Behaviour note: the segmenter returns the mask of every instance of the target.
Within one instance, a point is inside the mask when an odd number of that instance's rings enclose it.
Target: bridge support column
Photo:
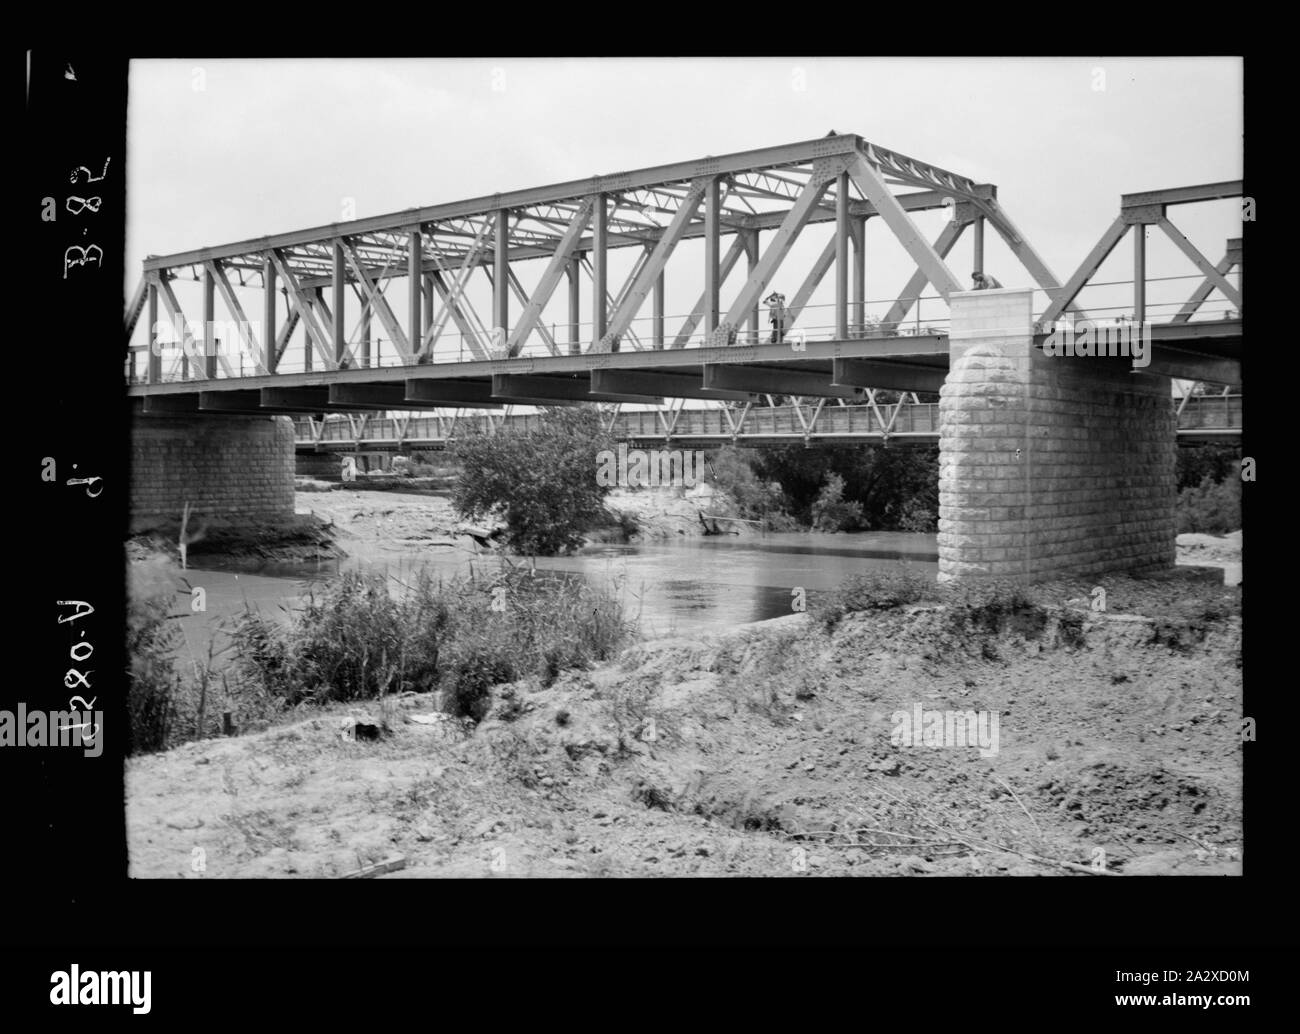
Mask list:
[[[1030,291],[1009,289],[951,294],[951,365],[940,399],[939,580],[980,577],[1035,581],[1061,577],[1089,577],[1110,571],[1148,572],[1171,567],[1175,559],[1176,511],[1176,419],[1168,378],[1132,372],[1128,359],[1048,356],[1034,346]]]
[[[209,417],[137,416],[130,422],[131,456],[129,507],[132,532],[179,523],[187,501],[193,518],[226,523],[242,521],[275,522],[291,520],[294,513],[295,448],[292,421],[286,417]]]

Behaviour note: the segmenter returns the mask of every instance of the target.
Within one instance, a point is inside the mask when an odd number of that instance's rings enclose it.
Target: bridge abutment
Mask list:
[[[1148,572],[1173,566],[1175,559],[1176,514],[1176,419],[1169,378],[1131,372],[1127,360],[1048,356],[1034,347],[1031,291],[1005,289],[951,295],[950,370],[940,395],[939,580],[980,577],[1035,581],[1059,577],[1088,577],[1110,571]]]
[[[294,435],[291,421],[285,417],[239,417],[139,416],[131,423],[130,519],[132,532],[178,523],[188,501],[192,517],[221,522],[255,521],[276,522],[292,519],[294,512]]]

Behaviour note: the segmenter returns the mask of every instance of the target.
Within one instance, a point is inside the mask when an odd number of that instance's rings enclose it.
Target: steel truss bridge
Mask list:
[[[696,409],[668,406],[653,410],[630,411],[616,405],[603,407],[602,426],[615,438],[641,445],[707,446],[853,442],[936,444],[940,436],[938,404],[913,401],[848,406],[841,401],[820,399],[811,404],[722,406]],[[294,419],[298,452],[377,452],[445,448],[457,438],[475,434],[527,434],[538,427],[541,417],[534,413],[496,413],[481,411],[455,411],[429,415],[330,414],[321,417],[299,416]],[[1238,440],[1242,424],[1242,396],[1238,394],[1188,395],[1170,403],[1177,407],[1179,443]]]
[[[588,402],[663,406],[665,399],[710,400],[722,416],[678,410],[677,421],[733,420],[739,405],[756,426],[785,419],[752,404],[766,394],[792,397],[794,422],[806,433],[810,415],[828,438],[860,408],[886,432],[873,391],[936,392],[948,369],[946,301],[966,288],[946,263],[958,241],[970,231],[973,269],[983,270],[985,233],[991,227],[1023,269],[1022,283],[1000,269],[1005,286],[1034,287],[1040,340],[1058,319],[1152,322],[1153,359],[1143,372],[1223,386],[1239,386],[1242,351],[1241,241],[1230,240],[1220,261],[1212,262],[1168,219],[1170,207],[1241,196],[1241,181],[1123,195],[1116,218],[1072,277],[1059,280],[1012,221],[992,186],[890,151],[853,134],[819,139],[495,195],[147,259],[125,313],[128,394],[137,415],[353,414],[432,410],[439,421],[455,410]],[[865,275],[868,244],[898,250],[911,275],[895,298],[868,300]],[[1146,271],[1146,227],[1161,229],[1189,261],[1186,278],[1151,278]],[[1131,226],[1135,226],[1133,280],[1098,284],[1094,275]],[[759,310],[778,276],[793,286],[780,339],[765,333]],[[666,316],[665,273],[684,264],[699,293],[689,310]],[[822,223],[833,232],[809,265],[786,263],[802,233]],[[1148,292],[1170,279],[1187,279],[1191,288],[1177,303],[1148,301]],[[912,216],[937,208],[947,213],[941,233],[929,241]],[[1084,310],[1080,294],[1096,287],[1122,293],[1121,303]],[[921,410],[894,413],[890,435],[935,433],[903,430]],[[833,304],[816,306],[810,300],[828,274],[833,276]],[[922,300],[937,303],[938,318],[919,319]],[[722,290],[744,258],[744,281]],[[868,241],[871,221],[883,228],[882,240]],[[487,295],[487,320],[474,305]]]

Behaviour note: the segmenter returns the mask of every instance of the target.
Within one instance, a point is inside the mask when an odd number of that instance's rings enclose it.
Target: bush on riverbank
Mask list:
[[[804,526],[812,526],[815,519],[813,511],[833,475],[842,479],[842,501],[860,506],[860,527],[871,530],[936,531],[938,504],[938,448],[933,446],[826,445],[811,449],[798,445],[784,445],[753,450],[753,466],[758,479],[778,483],[782,493],[782,507]]]
[[[505,543],[517,554],[543,556],[572,552],[583,544],[585,530],[604,519],[604,498],[610,488],[597,483],[598,453],[615,448],[613,440],[603,429],[594,408],[542,408],[538,424],[526,434],[502,431],[493,436],[475,433],[454,443],[453,456],[462,465],[452,493],[452,504],[465,519],[474,520],[499,516],[506,524]]]
[[[983,636],[998,635],[1010,627],[1020,631],[1040,632],[1047,621],[1047,611],[1033,588],[1002,580],[958,581],[941,587],[933,576],[912,571],[905,564],[897,567],[882,568],[849,578],[837,588],[815,600],[811,609],[813,619],[829,631],[834,629],[845,616],[852,613],[889,610],[923,602],[940,602],[945,605],[948,626],[953,632]]]
[[[729,500],[736,513],[730,515],[744,519],[763,522],[767,530],[792,530],[788,516],[783,511],[780,485],[760,479],[755,473],[751,457],[752,450],[743,451],[734,446],[724,446],[716,451],[709,462],[713,486]]]
[[[815,598],[811,610],[812,619],[830,631],[847,615],[856,612],[891,609],[926,600],[937,600],[940,596],[938,586],[934,578],[911,570],[903,564],[896,567],[874,569],[863,574],[850,577],[837,588]]]
[[[216,647],[215,636],[209,643],[206,657],[196,655],[175,619],[178,596],[187,603],[192,599],[189,584],[166,552],[150,552],[137,541],[127,549],[134,558],[129,568],[126,640],[128,663],[127,709],[128,717],[126,753],[138,754],[164,750],[185,741],[221,734],[223,711],[229,708],[228,688],[216,659],[225,651]]]
[[[399,599],[390,594],[384,578],[349,571],[318,594],[313,592],[287,628],[247,607],[232,631],[239,673],[261,691],[292,706],[305,701],[320,703],[370,698],[405,689],[431,690],[437,673],[438,643],[447,622],[447,604],[424,584]]]
[[[1236,470],[1216,483],[1211,474],[1204,475],[1198,485],[1182,489],[1178,496],[1178,533],[1199,533],[1221,535],[1241,528],[1241,482]]]
[[[437,582],[422,573],[403,593],[392,594],[384,576],[349,572],[309,600],[287,627],[248,610],[234,628],[238,672],[245,687],[290,705],[368,699],[402,691],[442,690],[444,710],[478,722],[486,711],[493,686],[531,676],[548,685],[563,670],[609,659],[633,633],[617,598],[578,579],[548,577],[507,565],[494,577]]]
[[[127,696],[128,720],[127,754],[135,754],[163,750],[168,744],[174,722],[181,679],[175,669],[175,660],[180,638],[176,627],[170,620],[170,592],[153,592],[128,599],[127,652],[129,662]]]
[[[827,532],[853,531],[860,527],[862,522],[862,508],[860,503],[847,501],[843,498],[844,488],[844,478],[833,472],[827,474],[826,479],[811,506],[811,522],[814,531]]]

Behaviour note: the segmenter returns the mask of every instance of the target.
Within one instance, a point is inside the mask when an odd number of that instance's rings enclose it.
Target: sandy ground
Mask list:
[[[340,546],[351,555],[371,557],[403,553],[419,548],[473,548],[473,540],[463,533],[464,524],[441,496],[358,489],[338,489],[324,492],[300,491],[294,496],[297,514],[314,514],[323,521]],[[729,512],[725,499],[714,497],[708,485],[689,491],[668,489],[612,491],[607,500],[610,509],[632,514],[641,525],[643,538],[651,539],[702,534],[698,513],[716,514]],[[1177,537],[1177,562],[1181,565],[1230,567],[1241,563],[1242,534],[1239,530],[1223,537],[1199,534],[1184,534]],[[748,526],[726,521],[724,528],[742,534],[751,534]]]
[[[419,550],[464,550],[486,554],[464,531],[465,524],[444,497],[389,491],[338,489],[324,492],[300,491],[295,494],[295,509],[298,514],[313,514],[324,522],[339,547],[348,555],[372,561],[407,556]],[[678,536],[697,536],[703,534],[698,512],[713,514],[726,512],[726,502],[715,498],[707,485],[691,491],[665,489],[615,490],[606,498],[609,509],[633,514],[641,528],[640,537],[652,540]],[[752,533],[746,525],[725,521],[722,526],[728,531],[746,535]]]
[[[1224,536],[1216,536],[1205,534],[1182,534],[1177,537],[1177,563],[1181,565],[1193,565],[1223,568],[1225,573],[1225,584],[1232,585],[1240,584],[1242,580],[1242,545],[1243,535],[1241,531],[1236,531]]]
[[[455,531],[462,523],[446,499],[438,496],[386,491],[340,489],[327,492],[295,492],[295,509],[298,514],[312,513],[323,522],[339,547],[349,556],[367,560],[378,560],[408,555],[421,549],[475,549],[474,541],[468,535]]]
[[[406,697],[388,706],[392,733],[377,742],[347,742],[338,735],[343,708],[258,734],[194,744],[127,763],[127,812],[131,873],[138,877],[334,877],[399,853],[407,867],[382,878],[479,876],[884,875],[1081,874],[1102,865],[1108,873],[1237,874],[1241,860],[1240,593],[1212,583],[1109,581],[1110,611],[1092,614],[1076,588],[1061,587],[1059,604],[1083,618],[1082,638],[1069,636],[1055,615],[1045,625],[978,634],[949,628],[946,609],[935,605],[849,616],[830,634],[802,614],[737,629],[725,635],[662,639],[634,646],[616,663],[564,676],[549,688],[527,683],[499,690],[494,710],[477,730],[404,720],[434,710],[428,697]],[[894,712],[975,709],[999,715],[999,750],[985,759],[974,746],[908,747],[891,742]],[[1218,601],[1218,617],[1187,607]]]

